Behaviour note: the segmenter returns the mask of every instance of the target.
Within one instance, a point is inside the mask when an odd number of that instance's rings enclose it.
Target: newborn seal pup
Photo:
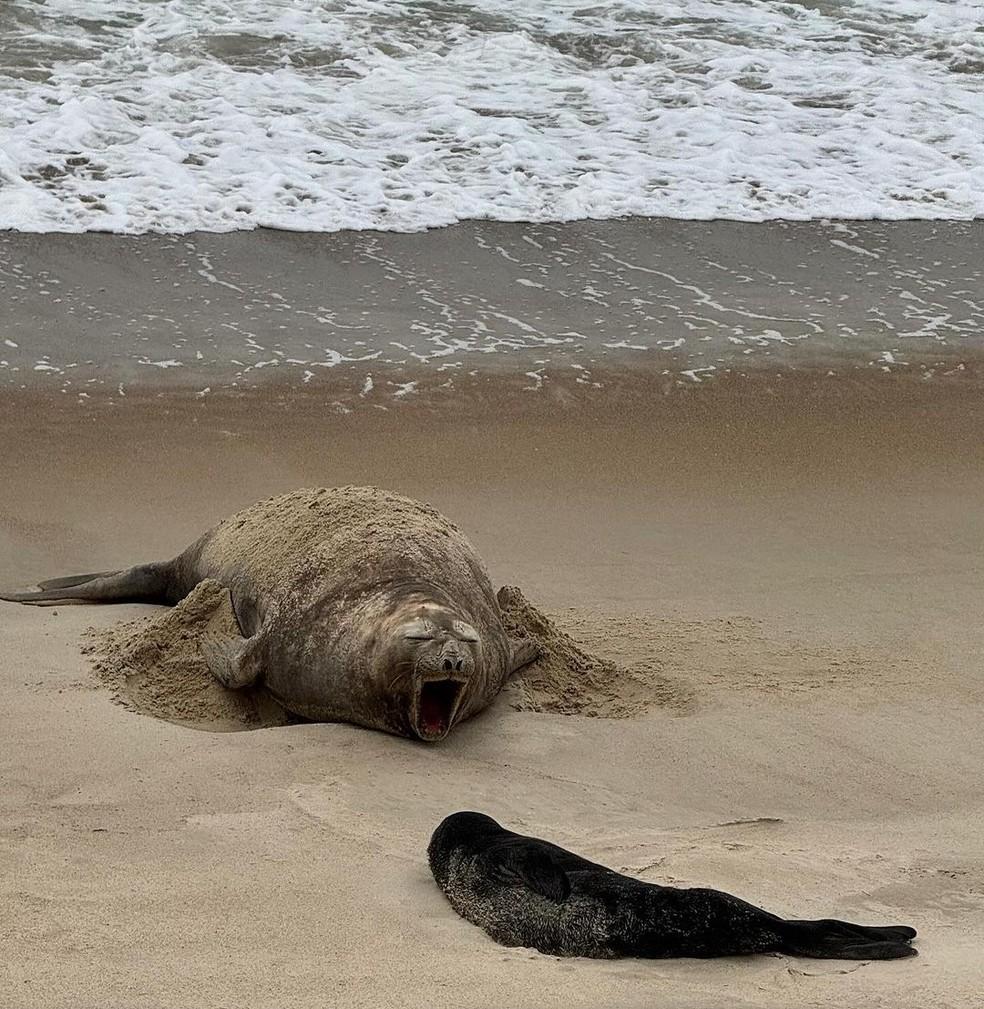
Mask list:
[[[316,721],[343,721],[427,741],[440,740],[456,724],[488,706],[512,672],[536,658],[535,646],[508,639],[492,584],[477,553],[459,529],[429,505],[371,487],[299,490],[255,504],[215,526],[173,560],[141,565],[120,571],[68,577],[41,583],[37,592],[0,594],[0,598],[37,605],[64,601],[177,603],[205,579],[214,579],[228,590],[242,637],[204,639],[201,648],[211,672],[226,688],[241,688],[260,681],[287,710]]]
[[[917,954],[910,944],[917,931],[907,926],[870,927],[834,920],[786,920],[723,892],[703,888],[681,889],[643,882],[589,861],[548,842],[508,831],[486,814],[461,811],[444,819],[432,836],[427,853],[433,876],[455,910],[503,945],[532,947],[550,955],[610,958],[629,956],[645,958],[704,957],[776,952],[808,957],[861,960],[901,958]]]

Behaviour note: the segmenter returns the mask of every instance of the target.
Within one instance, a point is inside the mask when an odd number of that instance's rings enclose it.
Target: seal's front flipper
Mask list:
[[[537,847],[509,847],[490,850],[485,856],[491,875],[500,882],[512,886],[523,886],[556,903],[564,901],[570,893],[570,881],[562,868],[548,853]]]
[[[243,636],[229,588],[207,579],[202,589],[216,591],[215,606],[200,634],[199,650],[209,670],[216,680],[228,689],[241,689],[254,683],[259,677],[260,668],[256,660],[254,647],[257,641],[257,635],[250,637]]]
[[[543,648],[533,639],[525,639],[510,639],[510,665],[509,670],[510,676],[514,673],[540,658],[543,654]]]
[[[254,683],[258,676],[258,668],[251,660],[251,646],[254,642],[253,638],[232,637],[215,630],[207,629],[202,632],[199,650],[209,670],[218,682],[228,689],[241,689]]]

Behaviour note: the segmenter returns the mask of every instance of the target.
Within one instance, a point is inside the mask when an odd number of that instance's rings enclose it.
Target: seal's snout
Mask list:
[[[423,679],[449,678],[454,679],[465,679],[472,675],[475,669],[475,658],[470,644],[453,639],[437,640],[424,642],[418,649],[414,662],[414,668],[417,675]]]
[[[423,741],[438,741],[447,734],[466,707],[470,684],[476,683],[475,675],[481,659],[481,645],[479,636],[473,626],[459,619],[457,615],[436,606],[430,606],[400,627],[399,632],[411,666],[413,695],[410,714],[412,732]]]
[[[438,658],[439,668],[444,672],[451,674],[466,674],[472,672],[473,662],[471,656],[467,649],[454,640],[447,642],[442,649]]]

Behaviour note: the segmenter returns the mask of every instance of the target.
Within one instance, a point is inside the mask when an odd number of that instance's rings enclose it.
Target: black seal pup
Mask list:
[[[723,892],[702,888],[681,889],[643,882],[594,863],[546,841],[513,833],[482,812],[458,812],[447,817],[434,832],[427,852],[433,876],[455,910],[503,945],[532,947],[550,955],[613,958],[709,957],[776,952],[809,957],[858,960],[902,958],[917,954],[910,944],[917,931],[907,926],[870,927],[836,920],[786,920]]]
[[[66,577],[40,583],[38,592],[0,593],[0,599],[43,605],[63,601],[177,603],[207,578],[226,588],[243,636],[202,639],[201,650],[213,675],[226,687],[239,688],[260,682],[290,711],[316,721],[343,721],[431,742],[443,738],[453,726],[489,705],[511,673],[537,657],[534,645],[508,639],[497,598],[483,563],[462,532],[432,507],[370,486],[296,491],[255,504],[215,526],[173,560],[140,565],[122,571]]]

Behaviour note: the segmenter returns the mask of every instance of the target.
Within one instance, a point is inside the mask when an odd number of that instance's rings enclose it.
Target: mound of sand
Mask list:
[[[119,703],[132,710],[188,726],[212,730],[250,729],[288,724],[293,719],[263,689],[227,690],[214,680],[199,649],[206,629],[225,634],[240,634],[227,589],[212,580],[204,580],[176,606],[157,617],[140,619],[101,631],[89,630],[83,651],[94,657],[94,670]]]
[[[529,602],[517,587],[507,586],[499,590],[498,598],[508,632],[513,638],[532,638],[541,648],[541,658],[516,674],[511,683],[511,705],[518,710],[582,715],[589,717],[622,718],[635,716],[655,707],[670,707],[681,711],[691,707],[692,695],[689,689],[662,676],[651,668],[629,669],[585,650],[541,611]]]
[[[283,725],[295,720],[261,688],[227,691],[211,677],[199,647],[206,631],[239,634],[228,591],[214,580],[205,580],[176,606],[160,615],[89,633],[84,651],[93,657],[95,671],[117,701],[132,710],[188,726],[211,730],[251,729]],[[650,672],[630,671],[584,650],[513,587],[506,587],[498,594],[506,625],[512,637],[535,639],[542,651],[541,657],[517,675],[507,689],[509,702],[517,710],[615,718],[631,717],[656,706],[686,707],[689,693]]]

